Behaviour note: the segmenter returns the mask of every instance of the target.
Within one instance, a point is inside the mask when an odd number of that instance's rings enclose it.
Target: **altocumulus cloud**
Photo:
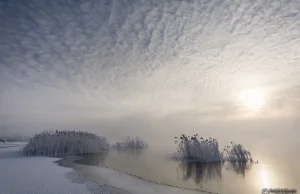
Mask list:
[[[300,61],[300,5],[297,0],[283,1],[262,0],[258,1],[249,1],[215,0],[211,1],[187,0],[57,0],[50,1],[43,0],[0,0],[0,115],[6,127],[13,121],[20,120],[61,118],[65,121],[81,117],[100,117],[129,114],[137,112],[147,112],[155,114],[191,110],[215,115],[238,114],[237,109],[232,108],[235,95],[244,87],[276,87],[279,83],[281,88],[289,88],[299,83]]]

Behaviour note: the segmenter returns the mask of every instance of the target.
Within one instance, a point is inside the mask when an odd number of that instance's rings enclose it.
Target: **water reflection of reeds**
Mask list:
[[[122,154],[128,157],[139,157],[144,151],[145,150],[139,149],[116,149],[118,154]]]
[[[182,176],[183,180],[185,180],[194,179],[194,180],[197,184],[205,182],[209,180],[216,179],[222,179],[222,173],[221,175],[222,167],[222,163],[205,163],[185,162],[181,162],[179,165],[179,167],[182,171]]]
[[[103,165],[105,160],[108,155],[108,152],[106,151],[104,152],[103,152],[95,154],[85,154],[80,156],[84,157],[80,159],[75,161],[76,163],[81,164],[93,166],[99,166]]]
[[[131,149],[115,149],[117,150],[105,151],[100,153],[94,154],[89,154],[79,155],[83,157],[82,158],[78,160],[75,161],[76,163],[81,164],[93,166],[100,166],[104,165],[105,160],[108,156],[110,153],[110,155],[114,155],[117,154],[117,155],[129,158],[136,159],[143,153],[143,150]]]
[[[252,166],[252,163],[248,162],[226,162],[208,163],[186,162],[180,162],[179,165],[179,169],[181,169],[181,175],[183,180],[191,180],[191,179],[195,181],[195,183],[200,184],[204,183],[210,180],[222,180],[222,169],[224,166],[224,169],[235,172],[236,174],[240,174],[243,176],[245,176],[247,170],[250,170]]]
[[[254,163],[251,162],[226,162],[224,165],[225,169],[231,171],[235,172],[237,174],[241,174],[239,175],[245,176],[247,171],[251,169],[252,168],[252,164]]]

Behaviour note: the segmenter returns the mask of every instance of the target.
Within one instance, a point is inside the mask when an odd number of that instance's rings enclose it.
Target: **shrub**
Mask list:
[[[94,134],[85,132],[77,131],[45,131],[45,132],[33,135],[34,137],[30,139],[28,143],[23,150],[23,154],[27,156],[53,156],[64,155],[77,154],[98,153],[109,148],[109,144],[106,138],[97,136]]]
[[[233,162],[245,162],[249,160],[252,162],[253,161],[251,155],[251,153],[245,149],[243,147],[241,144],[235,144],[232,142],[231,141],[231,146],[227,146],[224,148],[223,155],[224,160],[227,160]]]
[[[245,149],[244,149],[242,145],[238,144],[237,145],[232,142],[231,146],[226,146],[221,153],[219,149],[219,145],[217,140],[210,137],[209,139],[205,139],[201,137],[199,139],[198,134],[190,137],[183,134],[180,138],[175,137],[175,144],[178,144],[177,152],[174,156],[178,158],[184,159],[192,161],[203,162],[219,162],[223,161],[240,162],[245,162],[249,160],[252,162],[251,153]]]
[[[178,144],[178,148],[177,148],[179,155],[183,158],[190,160],[202,162],[217,162],[222,161],[222,155],[219,150],[218,140],[210,138],[208,139],[203,139],[201,136],[199,139],[198,134],[190,137],[183,134],[183,135],[177,139],[177,137],[174,138],[176,139],[175,143]]]
[[[128,137],[125,139],[115,143],[112,147],[114,148],[121,149],[144,149],[148,147],[148,145],[145,141],[145,140],[139,137],[131,138],[133,137]]]

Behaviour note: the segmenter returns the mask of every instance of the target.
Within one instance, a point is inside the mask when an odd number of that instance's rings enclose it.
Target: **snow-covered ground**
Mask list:
[[[0,148],[14,147],[18,146],[22,146],[26,144],[26,142],[8,142],[4,143],[0,142]]]
[[[83,194],[108,194],[109,192],[105,190],[104,186],[95,184],[91,182],[84,182],[81,184],[73,183],[64,176],[72,170],[72,169],[61,167],[53,162],[59,159],[55,158],[43,157],[22,157],[20,151],[23,144],[17,144],[15,143],[10,146],[6,145],[1,145],[0,150],[0,194],[62,194],[74,194],[78,193]]]

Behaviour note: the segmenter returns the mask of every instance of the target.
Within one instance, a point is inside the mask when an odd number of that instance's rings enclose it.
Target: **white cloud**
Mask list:
[[[284,84],[287,88],[291,83],[299,82],[300,63],[300,35],[299,24],[300,18],[298,1],[279,2],[269,1],[187,1],[172,0],[110,1],[50,1],[30,0],[0,3],[0,56],[0,87],[26,87],[27,95],[22,96],[23,90],[11,94],[6,90],[6,97],[2,96],[0,104],[14,104],[19,100],[27,105],[16,106],[15,113],[19,109],[24,109],[24,115],[28,107],[35,104],[36,100],[32,100],[33,95],[44,106],[43,110],[55,113],[51,108],[63,103],[69,104],[66,115],[72,106],[89,107],[100,107],[95,111],[91,111],[93,115],[101,115],[107,112],[116,113],[151,112],[156,111],[169,113],[197,108],[201,112],[210,112],[209,107],[214,107],[222,102],[233,103],[236,94],[244,87],[264,86],[271,83],[275,86],[281,80],[293,75],[293,79]],[[6,109],[0,107],[0,112],[7,114]],[[48,95],[40,94],[40,89],[33,88],[41,88]],[[11,99],[7,96],[19,94]],[[50,88],[62,91],[57,93]],[[57,101],[51,101],[56,95]],[[62,99],[69,99],[69,103]]]

